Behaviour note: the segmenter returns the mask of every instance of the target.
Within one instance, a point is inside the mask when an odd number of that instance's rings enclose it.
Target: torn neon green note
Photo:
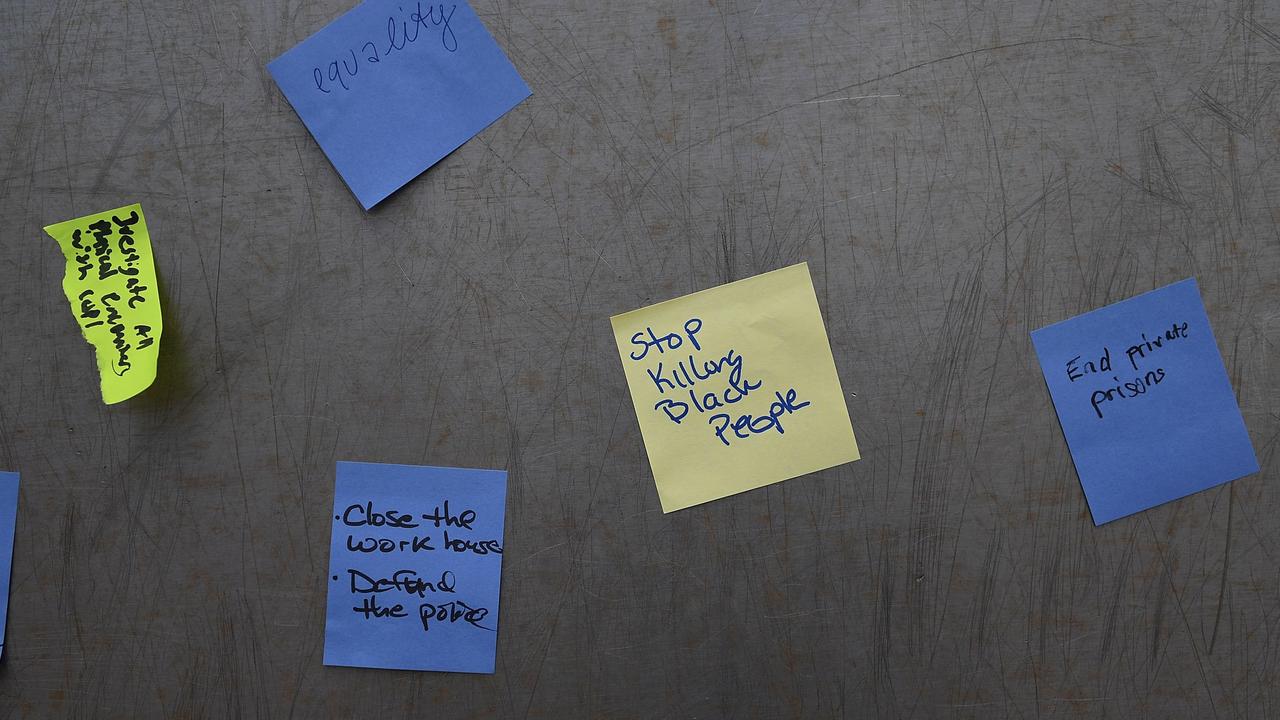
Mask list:
[[[145,219],[139,203],[44,227],[45,232],[57,241],[66,259],[63,289],[85,338],[95,348],[104,404],[114,404],[133,397],[151,385],[156,375],[162,326],[161,310],[151,245]]]

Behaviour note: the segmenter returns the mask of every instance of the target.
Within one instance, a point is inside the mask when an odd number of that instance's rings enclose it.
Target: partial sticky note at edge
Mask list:
[[[7,626],[7,613],[11,580],[13,545],[15,538],[17,505],[19,497],[19,472],[0,472],[0,659],[3,659]]]

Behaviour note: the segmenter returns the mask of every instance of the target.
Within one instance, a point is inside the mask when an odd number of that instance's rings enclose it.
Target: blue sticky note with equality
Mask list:
[[[3,657],[11,576],[12,555],[16,524],[16,515],[19,493],[19,474],[12,472],[0,472],[0,657]]]
[[[267,65],[268,69],[285,96],[363,207],[369,209],[467,141],[530,95],[530,90],[466,2],[426,4],[399,0],[366,0]]]
[[[1095,523],[1099,525],[1259,471],[1259,466],[1213,335],[1195,280],[1190,278],[1032,332],[1032,340]]]
[[[492,674],[495,666],[506,488],[506,471],[350,462],[337,462],[324,658],[325,665]]]

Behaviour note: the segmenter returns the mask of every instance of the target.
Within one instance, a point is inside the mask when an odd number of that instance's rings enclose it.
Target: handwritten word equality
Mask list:
[[[424,15],[420,1],[406,17],[388,16],[386,26],[386,46],[380,53],[381,41],[369,40],[360,46],[360,53],[368,64],[377,64],[395,52],[401,51],[418,40],[423,30],[430,31],[439,27],[442,47],[450,53],[457,52],[458,42],[450,23],[457,6],[453,4],[446,13],[444,4],[429,5]],[[360,70],[360,58],[354,49],[349,51],[351,63],[344,57],[331,60],[324,73],[319,66],[313,68],[312,74],[316,89],[328,95],[340,86],[343,91],[350,90],[348,80],[354,80]],[[326,80],[330,83],[329,88],[324,87]]]
[[[1140,397],[1165,380],[1167,374],[1164,367],[1159,367],[1143,372],[1139,361],[1146,361],[1176,340],[1188,338],[1189,323],[1185,322],[1174,323],[1167,329],[1149,339],[1145,332],[1141,334],[1142,341],[1127,346],[1125,355],[1133,370],[1141,374],[1123,382],[1117,374],[1111,374],[1111,381],[1116,384],[1092,391],[1090,398],[1091,405],[1099,420],[1104,417],[1102,406],[1109,402]],[[1105,347],[1097,360],[1088,360],[1081,362],[1081,356],[1076,356],[1067,361],[1065,371],[1071,383],[1094,374],[1108,375],[1113,372],[1112,355],[1109,347]]]

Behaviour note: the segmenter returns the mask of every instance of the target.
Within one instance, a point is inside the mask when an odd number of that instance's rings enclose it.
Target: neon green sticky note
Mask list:
[[[85,338],[95,348],[104,404],[114,404],[133,397],[151,385],[156,375],[162,326],[161,309],[152,251],[145,219],[139,203],[44,227],[45,232],[57,241],[66,259],[63,289]]]
[[[664,512],[674,511],[859,459],[859,452],[807,264],[802,263],[616,316],[610,319]]]

